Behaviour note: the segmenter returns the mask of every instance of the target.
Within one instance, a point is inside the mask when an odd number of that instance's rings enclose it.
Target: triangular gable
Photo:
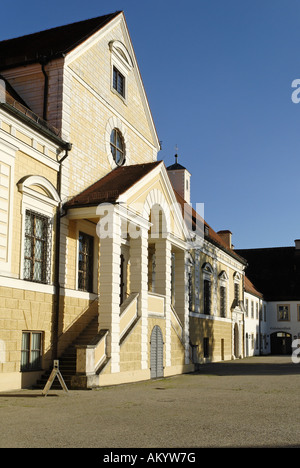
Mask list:
[[[139,180],[119,197],[118,202],[129,207],[144,218],[148,220],[151,209],[154,205],[160,205],[166,215],[167,229],[169,233],[184,242],[189,239],[189,232],[183,219],[180,207],[176,198],[175,193],[167,173],[164,163],[161,161],[149,173]]]
[[[65,65],[71,67],[76,60],[79,61],[82,55],[88,53],[89,49],[93,48],[98,42],[114,28],[119,25],[121,29],[124,42],[123,46],[127,51],[129,57],[128,61],[130,69],[134,73],[135,79],[149,128],[156,150],[160,151],[160,144],[153,118],[146,93],[143,83],[137,60],[126,22],[125,16],[123,12],[119,12],[113,18],[98,30],[94,32],[82,42],[76,45],[73,49],[69,51],[65,59]],[[114,46],[113,42],[116,42],[116,49],[120,49],[122,55],[122,45],[118,39],[119,38],[115,38],[109,41],[107,45],[111,50]],[[84,67],[80,64],[78,72],[78,76],[79,78],[80,72]]]

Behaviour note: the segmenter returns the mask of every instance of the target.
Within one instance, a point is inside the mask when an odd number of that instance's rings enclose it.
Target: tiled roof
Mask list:
[[[168,171],[173,170],[185,170],[186,168],[180,164],[179,163],[175,163],[167,167],[167,169]]]
[[[229,248],[226,243],[190,205],[186,203],[184,199],[175,191],[174,191],[178,202],[182,209],[182,213],[185,219],[192,228],[194,232],[228,253],[230,255],[245,265],[246,260],[236,253],[233,249]]]
[[[247,259],[248,265],[246,270],[246,274],[260,292],[261,291],[265,299],[269,301],[283,301],[300,300],[300,250],[295,249],[295,247],[279,247],[277,248],[245,249],[236,250],[237,253]]]
[[[0,69],[5,69],[13,66],[14,67],[19,65],[39,62],[42,58],[46,57],[52,59],[64,56],[89,37],[110,22],[114,18],[122,12],[119,11],[114,13],[70,24],[46,30],[32,34],[16,38],[5,40],[0,42]]]
[[[245,274],[244,283],[244,287],[246,292],[254,295],[258,297],[263,298],[263,294],[258,291],[257,290],[253,284]]]
[[[129,189],[157,166],[163,162],[157,161],[152,163],[141,164],[118,167],[99,180],[79,194],[68,201],[64,206],[65,209],[87,206],[94,206],[105,202],[112,203],[116,202],[120,195],[124,194]]]

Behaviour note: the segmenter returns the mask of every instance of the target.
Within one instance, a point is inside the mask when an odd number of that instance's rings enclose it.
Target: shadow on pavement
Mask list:
[[[235,375],[300,375],[300,364],[294,364],[292,361],[291,356],[271,356],[269,357],[256,357],[239,359],[232,361],[226,361],[199,365],[198,369],[195,372],[195,374],[212,375],[224,376]]]

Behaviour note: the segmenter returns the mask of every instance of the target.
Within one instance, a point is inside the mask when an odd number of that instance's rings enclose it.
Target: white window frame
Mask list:
[[[129,53],[127,49],[123,43],[117,40],[109,42],[109,47],[111,54],[111,92],[118,96],[126,105],[128,101],[128,79],[129,73],[133,67],[133,62]],[[113,74],[114,67],[123,75],[124,79],[124,97],[113,87],[113,82],[114,72]]]

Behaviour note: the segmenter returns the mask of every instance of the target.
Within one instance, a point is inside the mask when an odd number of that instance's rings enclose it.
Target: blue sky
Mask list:
[[[300,105],[292,102],[292,81],[300,78],[300,0],[104,0],[53,0],[48,3],[35,0],[14,0],[13,5],[6,2],[1,7],[1,16],[6,20],[1,22],[0,40],[11,38],[120,10],[124,11],[162,148],[159,156],[167,166],[174,162],[175,146],[178,146],[179,161],[192,173],[192,204],[204,203],[205,219],[215,230],[230,229],[233,234],[233,242],[236,248],[276,247],[293,245],[295,239],[300,238]]]

